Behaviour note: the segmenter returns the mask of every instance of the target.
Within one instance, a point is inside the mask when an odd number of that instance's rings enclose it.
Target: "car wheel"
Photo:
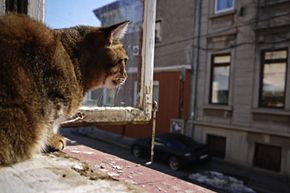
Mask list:
[[[170,156],[172,157],[169,157],[168,163],[170,168],[174,170],[178,170],[180,167],[180,161],[174,156]]]
[[[133,145],[132,152],[132,153],[135,157],[140,158],[142,154],[142,150],[141,150],[140,146],[135,145],[134,147]]]

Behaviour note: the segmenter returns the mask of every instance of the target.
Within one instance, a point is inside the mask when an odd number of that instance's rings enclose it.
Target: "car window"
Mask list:
[[[184,139],[184,141],[183,141],[186,145],[191,146],[195,146],[199,144],[191,139]]]
[[[184,145],[193,147],[198,145],[199,144],[192,139],[192,138],[185,136],[177,136],[175,137],[179,140],[177,141],[181,141]]]
[[[167,147],[173,149],[180,149],[178,150],[182,149],[185,149],[187,146],[183,143],[179,141],[175,140],[169,140],[171,141],[167,141],[166,144]]]

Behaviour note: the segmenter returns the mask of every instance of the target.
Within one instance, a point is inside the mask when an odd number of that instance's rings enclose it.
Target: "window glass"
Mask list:
[[[154,81],[153,84],[153,101],[156,101],[157,102],[157,106],[159,103],[159,81]],[[158,106],[157,107],[158,110]]]
[[[221,12],[233,9],[234,4],[234,0],[216,0],[215,3],[215,12]]]
[[[214,62],[215,64],[220,63],[229,63],[230,61],[230,55],[225,55],[223,56],[215,56],[214,58]]]
[[[227,56],[214,56],[213,61],[212,67],[211,82],[211,90],[210,103],[217,104],[222,104],[226,105],[228,104],[229,90],[229,86],[230,66],[230,55],[225,55]]]
[[[113,105],[117,102],[116,101],[115,99],[117,98],[118,90],[117,91],[110,89],[103,89],[103,105],[106,106],[115,106]]]
[[[142,58],[142,46],[143,24],[144,0],[118,0],[101,7],[96,7],[93,11],[96,17],[100,22],[101,26],[106,26],[118,23],[126,20],[130,21],[129,27],[125,36],[122,42],[123,42],[129,58],[127,62],[126,69],[128,77],[125,83],[118,88],[113,90],[107,89],[97,89],[102,91],[96,93],[98,96],[90,100],[96,100],[94,101],[87,102],[87,97],[85,97],[83,104],[84,107],[109,106],[113,107],[114,106],[118,107],[121,106],[134,106],[138,104],[138,102],[134,101],[134,82],[139,82],[141,68]],[[140,86],[138,86],[136,92],[139,93]],[[91,96],[91,93],[86,94]]]
[[[27,14],[28,2],[28,0],[23,0],[19,1],[15,0],[6,0],[5,2],[5,6],[6,12],[16,12],[18,13]]]
[[[285,50],[281,50],[283,51],[275,51],[269,52],[265,52],[265,60],[282,59],[286,59],[287,57],[287,51]]]
[[[84,101],[83,105],[90,106],[97,106],[99,105],[98,102],[100,103],[102,100],[102,94],[100,94],[101,92],[101,90],[96,90],[91,92],[90,92],[85,95]]]
[[[263,71],[262,69],[261,93],[260,106],[262,107],[266,107],[283,108],[285,104],[285,89],[286,75],[287,57],[287,53],[285,50],[283,51],[265,52],[264,55],[264,61],[262,65]]]

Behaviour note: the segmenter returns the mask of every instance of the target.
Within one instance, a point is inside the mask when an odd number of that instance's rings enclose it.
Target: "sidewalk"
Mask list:
[[[198,185],[181,180],[179,178],[165,174],[160,172],[124,159],[117,156],[94,149],[87,146],[78,144],[74,141],[69,141],[68,145],[64,150],[66,154],[70,156],[78,159],[88,164],[93,170],[97,172],[101,172],[107,174],[114,179],[119,182],[124,183],[128,185],[142,189],[140,193],[146,192],[151,193],[213,193],[213,191],[209,190]],[[102,135],[101,140],[106,140],[107,135]],[[118,138],[116,138],[120,141],[125,141]]]
[[[214,159],[211,162],[211,163],[201,168],[201,170],[209,170],[218,171],[222,173],[236,177],[244,181],[246,185],[252,188],[258,192],[265,193],[290,193],[290,178],[277,174],[271,172],[265,171],[259,169],[251,168],[226,162],[222,160]],[[126,148],[130,148],[130,146],[134,140],[134,139],[115,134],[101,130],[93,128],[80,128],[78,129],[74,129],[74,132],[83,135],[103,141],[107,143],[114,144]]]
[[[75,133],[90,137],[95,138],[101,141],[105,141],[104,142],[117,145],[121,147],[129,149],[131,145],[135,139],[112,133],[91,127],[87,127],[85,128],[77,128],[73,129],[73,133]]]

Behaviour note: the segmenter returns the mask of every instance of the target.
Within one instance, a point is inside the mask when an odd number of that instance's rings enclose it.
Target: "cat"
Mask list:
[[[63,149],[65,144],[64,138],[56,133],[61,122],[77,113],[86,92],[99,88],[115,88],[126,81],[127,75],[125,68],[128,57],[121,41],[124,36],[130,21],[125,21],[121,23],[106,27],[77,26],[70,28],[53,30],[25,15],[17,14],[8,14],[0,17],[0,116],[0,166],[6,166],[32,158],[37,153],[48,149],[57,150]]]

